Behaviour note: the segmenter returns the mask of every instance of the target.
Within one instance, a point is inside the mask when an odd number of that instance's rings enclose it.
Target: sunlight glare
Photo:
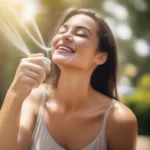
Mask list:
[[[28,21],[32,20],[35,16],[38,11],[39,13],[39,4],[38,0],[10,0],[12,1],[7,0],[3,0],[3,3],[4,1],[7,5],[7,3],[12,7],[14,7],[16,11],[20,14],[22,21]]]
[[[38,5],[35,3],[31,2],[25,3],[24,1],[22,13],[22,17],[24,21],[28,21],[32,20],[35,16],[39,9],[38,10]]]

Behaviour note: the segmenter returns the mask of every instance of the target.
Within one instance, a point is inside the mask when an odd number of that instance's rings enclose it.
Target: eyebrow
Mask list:
[[[79,29],[83,29],[89,32],[90,34],[91,35],[92,35],[91,31],[89,31],[91,30],[86,27],[82,26],[77,26],[74,28]],[[64,24],[63,27],[68,28],[68,25]]]

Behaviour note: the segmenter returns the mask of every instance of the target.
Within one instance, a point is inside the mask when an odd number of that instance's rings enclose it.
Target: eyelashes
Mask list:
[[[87,36],[84,32],[83,30],[77,30],[76,32],[75,30],[73,34],[77,36],[87,38]],[[58,34],[62,35],[60,34],[65,34],[68,30],[64,27],[62,27],[58,30],[57,34],[60,35]]]
[[[87,35],[83,33],[77,33],[79,32],[75,33],[74,34],[74,35],[85,38],[87,38]],[[59,35],[64,34],[68,31],[58,31],[57,34]]]
[[[87,38],[87,36],[83,34],[77,34],[79,33],[75,34],[80,37]]]

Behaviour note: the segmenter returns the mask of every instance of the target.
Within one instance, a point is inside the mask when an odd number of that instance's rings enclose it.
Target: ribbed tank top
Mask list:
[[[44,92],[42,101],[40,107],[39,113],[35,127],[32,138],[32,144],[30,150],[66,150],[58,144],[53,138],[49,132],[44,120],[44,108],[46,100],[46,92]],[[104,118],[102,124],[101,130],[97,136],[90,144],[80,150],[107,150],[106,139],[106,125],[109,114],[115,102],[113,99],[109,106],[104,115]]]

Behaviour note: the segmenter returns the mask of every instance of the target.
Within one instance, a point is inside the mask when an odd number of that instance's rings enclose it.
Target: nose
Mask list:
[[[72,35],[68,34],[64,34],[63,36],[62,34],[61,40],[71,43],[73,42],[73,38]]]

